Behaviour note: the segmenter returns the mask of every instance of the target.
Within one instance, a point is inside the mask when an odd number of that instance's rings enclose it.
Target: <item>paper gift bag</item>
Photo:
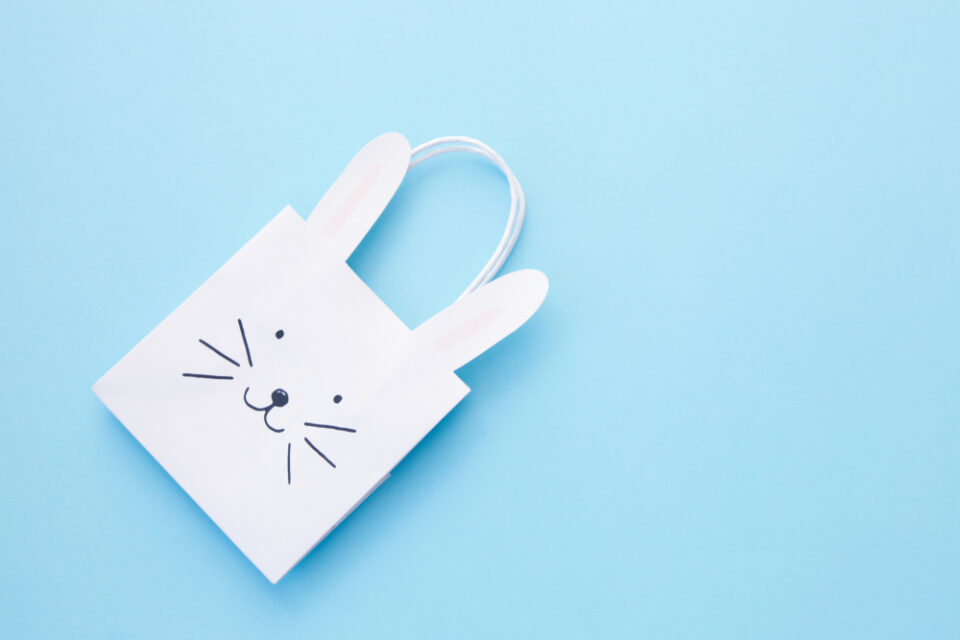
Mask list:
[[[411,331],[345,263],[390,200],[410,166],[411,150],[404,136],[387,133],[362,148],[306,221],[288,206],[93,386],[98,397],[269,580],[275,583],[385,479],[392,469],[470,390],[453,372],[519,327],[539,307],[548,289],[544,274],[531,270],[513,272],[478,288]]]

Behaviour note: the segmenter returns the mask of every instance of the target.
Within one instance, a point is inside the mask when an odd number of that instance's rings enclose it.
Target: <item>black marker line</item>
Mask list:
[[[291,449],[292,443],[288,442],[287,461],[287,469],[288,485],[291,484],[291,464],[290,460],[291,456]]]
[[[305,422],[304,424],[305,426],[321,428],[329,429],[348,432],[356,433],[355,429],[331,425],[313,423]]]
[[[222,352],[203,339],[199,339],[199,342],[208,348],[221,357],[238,367],[240,367],[239,363]]]
[[[268,405],[264,407],[258,407],[249,403],[247,397],[250,387],[248,386],[245,390],[243,395],[243,399],[246,405],[250,408],[256,411],[268,411],[273,408],[273,404]]]
[[[281,433],[286,430],[283,428],[276,428],[271,425],[268,420],[269,413],[275,405],[271,405],[269,408],[264,411],[263,420],[268,429],[276,433]]]
[[[233,376],[226,376],[203,374],[187,373],[183,373],[182,376],[185,377],[222,380],[230,380],[234,379]]]
[[[244,345],[248,361],[249,366],[252,367],[252,361],[250,351],[241,319],[238,318],[238,323],[241,335]]]
[[[309,439],[305,437],[304,439],[308,446],[312,449],[326,461],[331,467],[336,468],[336,465],[315,446]]]

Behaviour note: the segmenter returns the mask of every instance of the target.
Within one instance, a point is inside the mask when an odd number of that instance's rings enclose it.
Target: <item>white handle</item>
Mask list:
[[[516,244],[525,216],[525,197],[519,182],[503,159],[489,146],[478,140],[463,136],[447,136],[434,139],[418,146],[411,151],[409,169],[431,158],[445,153],[456,152],[472,153],[486,158],[499,168],[507,179],[510,189],[511,200],[507,224],[503,235],[495,251],[482,270],[458,299],[462,298],[493,279],[503,266]]]

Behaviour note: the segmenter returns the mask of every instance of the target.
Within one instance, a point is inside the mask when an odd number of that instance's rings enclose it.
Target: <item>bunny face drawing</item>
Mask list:
[[[247,385],[243,391],[242,400],[247,407],[262,416],[262,422],[267,429],[276,434],[286,434],[286,475],[288,485],[292,482],[291,456],[294,437],[291,432],[297,425],[290,424],[290,414],[293,412],[289,409],[278,418],[275,413],[274,424],[270,420],[271,412],[288,406],[291,400],[289,392],[279,387],[275,388],[265,400],[259,400],[260,404],[254,404],[250,400],[256,400],[258,395],[257,391],[250,397],[251,386]],[[237,323],[240,343],[242,342],[246,365],[252,368],[253,364],[249,339],[245,330],[242,319],[238,319]],[[318,422],[304,421],[301,425],[315,429],[322,429],[345,433],[357,433],[354,428]],[[198,339],[200,344],[234,367],[242,368],[241,362],[233,358],[203,339]],[[221,374],[183,373],[183,377],[201,380],[222,381],[233,380],[238,376]],[[305,434],[301,438],[307,446],[332,468],[336,468],[336,464]],[[274,339],[281,340],[285,335],[285,330],[279,329],[274,334]],[[344,398],[341,394],[335,394],[332,399],[333,404],[340,404]]]
[[[306,220],[287,206],[104,376],[93,390],[138,440],[271,581],[276,582],[389,475],[392,469],[470,390],[453,372],[519,327],[542,304],[548,281],[539,271],[525,270],[502,276],[468,294],[416,328],[408,328],[345,262],[391,199],[409,166],[410,146],[400,134],[387,134],[372,141],[357,155]]]

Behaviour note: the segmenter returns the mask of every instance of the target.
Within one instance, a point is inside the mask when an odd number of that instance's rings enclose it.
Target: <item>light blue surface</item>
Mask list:
[[[269,7],[243,3],[7,4],[0,15],[0,132],[2,431],[0,450],[0,637],[461,638],[526,637],[775,638],[956,638],[960,624],[960,180],[960,12],[956,3],[818,3],[792,9],[763,3],[693,3],[660,8],[632,3],[338,3]],[[551,276],[552,289],[542,310],[523,329],[461,372],[474,391],[399,467],[393,477],[277,587],[266,581],[93,396],[90,385],[287,203],[306,215],[354,152],[373,136],[394,129],[416,143],[447,133],[477,136],[501,151],[528,191],[530,220],[507,270],[536,266]],[[455,297],[485,261],[503,228],[507,189],[497,173],[477,160],[448,158],[417,169],[351,263],[408,324],[421,321]]]

